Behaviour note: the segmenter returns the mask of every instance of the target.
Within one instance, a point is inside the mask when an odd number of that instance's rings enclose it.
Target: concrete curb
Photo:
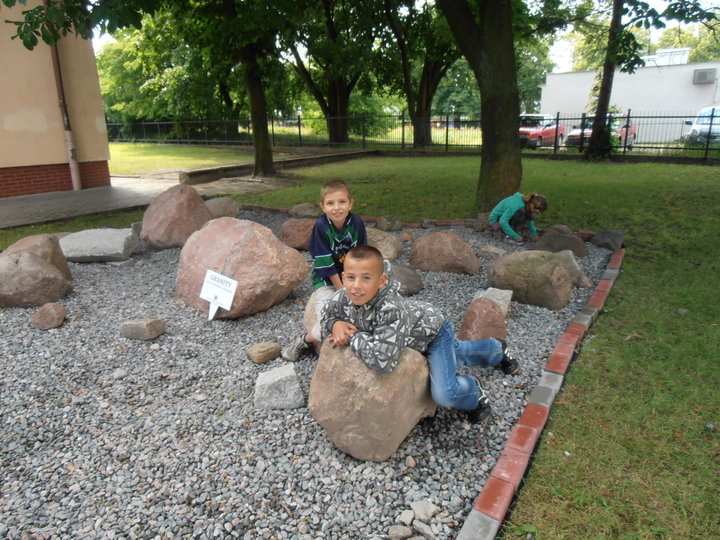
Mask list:
[[[562,387],[565,375],[571,363],[578,356],[583,338],[602,310],[617,277],[625,254],[624,248],[613,252],[604,272],[593,293],[583,309],[573,318],[559,338],[548,360],[538,383],[529,396],[527,405],[510,433],[500,457],[474,504],[455,540],[491,540],[495,538],[501,526],[529,468],[531,459],[549,416],[550,408]],[[472,227],[475,220],[425,220],[421,223],[402,223],[405,228],[418,228],[460,226]],[[288,213],[289,209],[282,209],[252,205],[241,205],[241,209],[272,211]],[[595,233],[591,231],[578,231],[578,235],[588,242]],[[376,222],[378,218],[371,216],[361,216],[365,222]]]

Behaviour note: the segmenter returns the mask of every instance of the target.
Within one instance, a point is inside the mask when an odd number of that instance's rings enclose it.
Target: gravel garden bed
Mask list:
[[[499,370],[473,368],[492,401],[495,416],[485,428],[469,424],[461,411],[439,408],[435,419],[422,421],[386,463],[361,462],[337,450],[305,407],[291,410],[256,410],[253,405],[254,384],[259,374],[283,363],[282,358],[261,366],[248,361],[245,351],[252,344],[268,341],[284,344],[302,330],[303,309],[312,289],[308,278],[284,303],[242,319],[207,321],[207,315],[185,305],[173,296],[180,249],[136,254],[133,264],[70,263],[75,290],[60,302],[68,309],[68,319],[62,327],[44,332],[27,324],[33,309],[9,308],[0,311],[0,538],[267,538],[332,539],[383,538],[413,501],[430,500],[440,511],[425,524],[439,540],[455,537],[497,460],[507,438],[561,333],[594,291],[574,288],[569,305],[558,311],[513,302],[507,318],[509,348],[523,368],[517,376],[504,376]],[[419,272],[426,286],[418,297],[438,305],[458,331],[467,305],[477,290],[487,287],[484,271],[475,276]],[[121,322],[139,318],[165,318],[168,330],[154,341],[131,341],[119,335]],[[487,244],[512,252],[523,248],[459,226],[455,230],[475,248],[485,268],[493,259],[480,251]],[[595,286],[610,257],[610,251],[587,243],[588,255],[577,261]],[[241,217],[260,222],[277,232],[286,214],[243,210]],[[307,353],[295,364],[304,392],[308,393],[316,357]],[[410,245],[406,242],[400,263],[407,263]],[[436,229],[412,229],[415,238]]]

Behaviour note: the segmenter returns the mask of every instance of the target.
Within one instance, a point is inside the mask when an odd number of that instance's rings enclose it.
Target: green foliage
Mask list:
[[[690,26],[686,26],[679,24],[673,28],[668,28],[662,33],[658,42],[658,48],[674,48],[691,47],[689,62],[703,62],[720,60],[720,36],[717,31],[707,27],[694,25]]]
[[[460,58],[451,67],[439,85],[433,104],[434,114],[449,115],[462,114],[470,119],[478,119],[480,114],[480,95],[478,86],[473,74],[465,58]]]

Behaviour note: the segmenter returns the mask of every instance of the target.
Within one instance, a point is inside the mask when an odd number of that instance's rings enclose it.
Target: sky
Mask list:
[[[572,65],[572,48],[568,41],[559,38],[552,47],[550,53],[551,58],[556,65],[552,72],[566,72],[571,71]],[[669,0],[647,0],[651,7],[659,11],[663,10],[668,6]],[[700,3],[703,8],[707,9],[711,7],[720,8],[720,0],[701,0]],[[652,39],[656,39],[660,31],[651,31],[651,35]],[[676,25],[678,23],[672,23],[668,26]]]

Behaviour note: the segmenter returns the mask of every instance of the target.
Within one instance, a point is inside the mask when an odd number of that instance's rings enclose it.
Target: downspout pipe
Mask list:
[[[64,132],[64,137],[71,177],[72,186],[74,191],[78,191],[82,189],[78,158],[76,149],[67,106],[62,78],[59,55],[57,45],[53,45],[51,48],[52,61],[59,105],[63,122]],[[45,0],[45,6],[47,10],[47,0]]]

